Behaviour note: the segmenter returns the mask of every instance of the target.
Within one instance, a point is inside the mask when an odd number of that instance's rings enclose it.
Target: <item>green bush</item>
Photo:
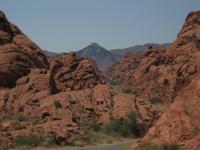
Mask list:
[[[131,136],[140,137],[144,135],[146,133],[147,129],[146,125],[137,122],[137,114],[134,112],[130,112],[127,117],[122,119],[116,120],[111,121],[110,123],[104,126],[102,130],[107,133],[109,134],[116,135],[125,136],[123,137]]]
[[[179,150],[179,146],[176,144],[164,144],[163,146],[164,150]]]
[[[154,98],[149,99],[149,102],[156,105],[159,104],[163,104],[164,102],[159,98],[154,97]]]
[[[176,144],[167,144],[159,145],[151,143],[147,143],[143,145],[141,145],[139,149],[142,150],[179,150],[179,146]]]
[[[33,125],[36,125],[40,123],[40,119],[36,117],[33,117],[31,120]]]
[[[84,146],[89,145],[95,142],[94,139],[95,136],[93,134],[89,129],[88,131],[86,131],[83,135],[75,134],[70,137],[67,141],[67,144],[73,146]]]
[[[124,88],[120,90],[122,91],[121,92],[129,94],[130,92],[131,94],[131,89]]]
[[[55,145],[56,142],[54,138],[52,137],[54,136],[48,135],[49,136],[45,135],[29,135],[27,136],[18,136],[15,141],[15,143],[16,147],[21,146],[37,147],[38,146],[45,146],[49,147],[47,146]]]
[[[43,136],[39,135],[30,135],[28,136],[21,136],[17,137],[16,141],[15,141],[17,146],[22,146],[27,145],[28,146],[35,147],[41,145],[45,140],[45,138]]]
[[[112,80],[110,84],[113,86],[118,86],[122,84],[123,84],[124,81],[122,80],[114,80],[113,82]]]
[[[54,103],[55,108],[57,109],[62,108],[62,106],[58,100],[55,100]]]
[[[71,64],[69,65],[70,69],[74,70],[78,67],[78,63],[73,63],[75,64]]]
[[[17,130],[21,130],[26,129],[26,127],[22,125],[21,124],[21,123],[17,121],[13,124],[13,128]]]
[[[30,120],[30,117],[29,116],[19,115],[17,116],[16,116],[18,121],[21,121],[19,122]]]
[[[154,144],[150,143],[146,143],[146,144],[140,146],[139,150],[163,150],[161,146],[159,145]]]
[[[138,95],[139,94],[139,90],[137,89],[132,89],[124,88],[120,90],[122,91],[121,92],[129,94]]]
[[[90,131],[91,130],[98,131],[102,128],[101,127],[95,120],[94,122],[90,123],[88,127]]]
[[[131,132],[129,126],[128,128],[128,124],[127,120],[123,119],[119,120],[114,120],[112,121],[103,128],[103,131],[109,134],[113,135],[128,136],[130,133]]]

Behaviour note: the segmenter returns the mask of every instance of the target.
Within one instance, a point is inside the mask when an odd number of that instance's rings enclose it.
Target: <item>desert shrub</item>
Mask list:
[[[43,144],[47,147],[54,145],[58,144],[57,143],[55,139],[56,138],[51,135],[47,135],[46,137],[45,135],[45,144]]]
[[[124,81],[122,80],[114,80],[113,82],[112,80],[110,84],[113,86],[118,86],[122,84],[123,84]]]
[[[103,131],[107,132],[106,133],[114,135],[127,136],[129,135],[131,131],[130,132],[130,127],[128,127],[128,123],[127,120],[123,119],[119,119],[121,120],[114,120],[110,122],[110,123],[105,126]]]
[[[124,88],[120,90],[122,91],[121,92],[129,94],[138,95],[139,94],[139,90],[137,89],[132,89]]]
[[[121,89],[121,92],[129,94],[130,92],[131,94],[131,89],[126,88],[122,88],[124,89]]]
[[[3,40],[0,39],[0,45],[3,45],[4,44]]]
[[[10,111],[6,108],[5,104],[1,109],[2,112],[7,112]]]
[[[70,69],[74,70],[78,67],[78,63],[73,63],[75,64],[71,64],[69,65]]]
[[[21,125],[21,123],[17,121],[13,124],[13,128],[17,130],[21,130],[27,128],[25,126]]]
[[[0,122],[4,122],[2,121],[6,120],[6,117],[4,116],[0,116]]]
[[[154,144],[150,143],[145,143],[147,144],[141,145],[139,149],[142,150],[163,150],[161,146],[159,145]]]
[[[40,123],[40,119],[36,117],[33,117],[31,120],[33,125],[36,125]]]
[[[159,104],[163,104],[164,102],[159,98],[156,97],[149,99],[149,102],[156,105]]]
[[[176,144],[164,144],[163,146],[164,150],[179,150],[180,149],[178,145]]]
[[[129,124],[131,125],[129,125],[131,129],[131,133],[137,137],[141,137],[144,136],[147,131],[148,127],[145,123],[141,123],[137,122],[137,114],[135,112],[131,112],[128,114]]]
[[[131,94],[135,95],[139,95],[140,92],[139,89],[132,89]]]
[[[30,120],[30,118],[31,117],[22,115],[18,115],[17,114],[16,119],[21,122],[24,121]]]
[[[39,120],[39,118],[37,117],[33,117],[25,115],[17,114],[19,115],[8,115],[0,116],[0,123],[1,121],[10,120],[15,120],[21,122],[26,121],[30,121],[35,119]]]
[[[179,146],[176,144],[166,144],[160,145],[151,143],[147,143],[143,145],[141,145],[139,149],[142,150],[179,150]]]
[[[150,68],[149,66],[144,69],[144,73],[148,73]]]
[[[94,121],[90,123],[88,127],[90,130],[99,131],[100,131],[101,127],[96,121]]]
[[[67,144],[69,145],[76,146],[85,146],[101,144],[109,143],[113,143],[115,141],[119,141],[120,139],[120,137],[116,137],[111,135],[106,134],[100,131],[98,132],[91,130],[86,130],[83,134],[79,135],[81,134],[74,134],[67,140]]]
[[[56,144],[56,142],[53,136],[49,135],[42,135],[38,134],[40,135],[35,135],[21,136],[17,137],[15,141],[15,145],[16,147],[23,146],[35,147],[39,146],[43,146],[48,147]]]
[[[20,122],[27,121],[31,121],[33,125],[35,125],[39,124],[40,120],[40,118],[36,117],[29,116],[25,115],[17,115],[16,118],[16,120]]]
[[[145,134],[147,130],[147,126],[145,124],[139,123],[137,121],[137,114],[134,112],[130,112],[127,117],[128,118],[123,118],[118,120],[114,120],[112,121],[108,124],[104,126],[102,130],[107,133],[109,134],[123,136],[125,137],[130,136],[140,137],[144,135]]]
[[[68,146],[69,145],[76,146],[84,146],[93,144],[95,141],[95,135],[93,135],[94,133],[90,131],[92,130],[87,130],[83,135],[75,134],[70,137],[67,141]]]
[[[15,141],[17,146],[22,146],[27,145],[33,147],[35,147],[41,145],[45,140],[45,138],[43,136],[39,135],[30,135],[28,136],[21,136],[17,137],[16,141]]]
[[[54,103],[55,108],[57,109],[62,108],[62,106],[58,100],[55,100]]]

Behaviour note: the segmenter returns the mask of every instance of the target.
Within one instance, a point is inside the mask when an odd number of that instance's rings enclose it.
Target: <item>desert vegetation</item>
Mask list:
[[[138,148],[141,150],[179,150],[179,146],[176,144],[164,144],[160,145],[151,143],[147,143],[142,145]]]
[[[150,97],[149,102],[156,105],[164,105],[164,101],[159,98],[155,97],[151,98]]]
[[[137,114],[134,112],[130,112],[127,116],[126,118],[122,118],[117,120],[111,120],[108,124],[102,125],[100,126],[98,123],[94,122],[90,123],[87,127],[83,127],[85,130],[84,134],[80,135],[81,134],[76,134],[71,137],[70,138],[67,143],[68,144],[74,146],[78,146],[93,145],[101,143],[112,143],[120,140],[122,141],[125,139],[136,138],[140,138],[144,136],[147,131],[147,127],[148,128],[144,123],[138,123],[137,118]]]
[[[55,108],[58,109],[62,108],[62,106],[59,100],[55,100],[54,103]]]
[[[15,141],[15,145],[14,143],[13,148],[15,150],[28,149],[32,149],[36,147],[52,147],[56,146],[56,142],[53,137],[54,136],[48,135],[40,134],[36,134],[34,135],[22,136],[18,136]],[[4,148],[5,150],[8,148]]]
[[[136,87],[135,89],[133,88],[122,88],[121,91],[123,93],[137,95],[135,96],[139,95],[139,91]]]
[[[122,118],[118,120],[113,120],[109,123],[105,125],[102,129],[105,133],[112,135],[117,135],[125,137],[136,137],[136,138],[144,136],[147,130],[147,126],[143,123],[138,123],[137,120],[137,114],[134,112],[130,112],[127,116],[127,118]]]
[[[137,88],[128,88],[123,86],[123,83],[127,82],[124,80],[117,79],[119,80],[114,80],[110,82],[110,83],[114,90],[115,90],[122,93],[130,94],[138,96],[140,94],[140,90]]]

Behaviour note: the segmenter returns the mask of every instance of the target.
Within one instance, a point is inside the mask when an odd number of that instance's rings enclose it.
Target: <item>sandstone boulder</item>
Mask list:
[[[29,73],[31,68],[48,68],[48,62],[46,57],[38,46],[34,43],[25,35],[14,25],[7,21],[6,17],[3,12],[0,12],[0,87],[11,87],[15,86],[16,82],[17,79]]]

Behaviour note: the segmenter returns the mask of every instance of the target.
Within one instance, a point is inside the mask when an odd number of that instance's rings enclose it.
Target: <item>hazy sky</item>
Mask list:
[[[4,11],[10,21],[14,22],[17,26],[43,49],[55,51],[78,50],[93,42],[96,42],[108,49],[117,48],[121,48],[149,42],[169,42],[174,40],[183,23],[185,18],[189,11],[200,9],[200,0],[0,0],[0,9]]]

